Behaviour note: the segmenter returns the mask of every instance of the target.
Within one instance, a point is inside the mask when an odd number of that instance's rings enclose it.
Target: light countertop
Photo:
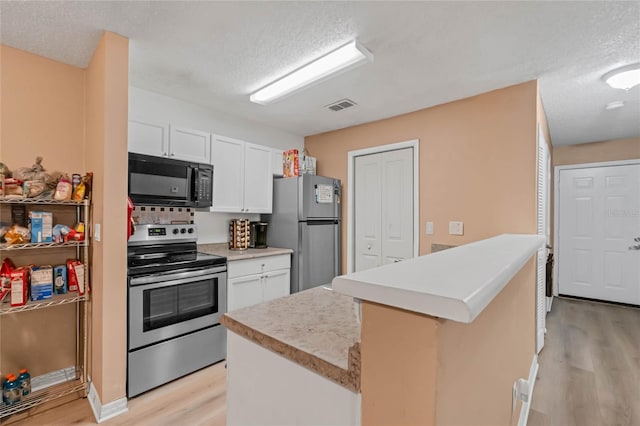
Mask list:
[[[495,237],[412,259],[334,278],[332,284],[334,291],[356,298],[459,322],[470,323],[480,314],[545,242],[545,238],[537,235],[504,234]]]
[[[224,314],[221,321],[229,330],[258,344],[355,392],[360,392],[360,324],[357,318],[356,307],[351,297],[339,294],[327,287],[317,287],[302,292]]]
[[[212,244],[198,244],[197,249],[201,252],[222,256],[227,258],[228,261],[232,261],[239,260],[256,258],[260,257],[277,255],[282,254],[289,254],[294,251],[290,249],[270,247],[263,249],[258,249],[252,248],[242,251],[230,250],[228,247],[228,243],[216,243]]]

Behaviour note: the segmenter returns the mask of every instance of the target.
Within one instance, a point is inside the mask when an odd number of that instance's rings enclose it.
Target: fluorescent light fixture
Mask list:
[[[356,39],[325,55],[320,57],[261,89],[254,93],[250,97],[250,101],[256,103],[266,105],[278,99],[324,80],[340,72],[343,72],[365,63],[374,61],[372,53],[363,46]]]
[[[626,66],[606,73],[603,77],[607,84],[613,88],[628,90],[640,84],[640,63]]]

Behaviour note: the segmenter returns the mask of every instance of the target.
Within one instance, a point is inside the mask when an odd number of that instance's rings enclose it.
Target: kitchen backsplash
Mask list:
[[[219,212],[214,213],[210,212],[196,211],[195,218],[195,222],[198,232],[198,244],[225,243],[229,241],[229,221],[232,219],[248,219],[252,221],[256,221],[260,219],[260,215],[258,214],[219,213]]]
[[[175,207],[142,206],[134,206],[132,216],[137,224],[158,224],[185,223],[193,224],[195,209],[191,208]]]

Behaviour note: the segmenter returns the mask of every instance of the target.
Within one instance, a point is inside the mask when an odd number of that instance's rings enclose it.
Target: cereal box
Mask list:
[[[299,176],[299,152],[296,148],[291,150],[285,151],[283,153],[283,177],[294,177]]]
[[[51,266],[31,266],[31,289],[30,293],[32,302],[51,298],[53,294],[53,270]]]
[[[31,242],[33,243],[52,242],[52,234],[53,220],[51,212],[33,211],[29,213],[29,218],[31,233]]]

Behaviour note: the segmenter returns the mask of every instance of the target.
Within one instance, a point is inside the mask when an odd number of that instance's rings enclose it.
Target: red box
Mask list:
[[[285,151],[283,153],[283,177],[294,177],[299,176],[299,152],[296,148],[291,150]]]
[[[80,263],[78,260],[74,259],[67,260],[68,290],[70,292],[79,290],[78,282],[78,278],[75,269],[75,265]]]
[[[29,284],[29,267],[22,266],[13,270],[11,274],[11,289],[10,304],[12,307],[24,305],[27,301]]]

